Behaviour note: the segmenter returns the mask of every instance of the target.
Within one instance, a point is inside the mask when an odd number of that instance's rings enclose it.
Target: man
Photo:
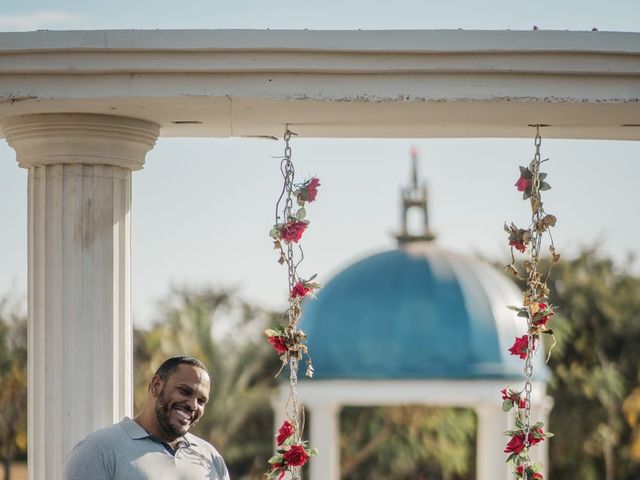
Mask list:
[[[125,417],[120,423],[94,432],[76,446],[65,461],[63,472],[63,480],[230,480],[224,460],[212,445],[188,432],[202,416],[209,397],[210,377],[204,364],[195,358],[185,357],[174,357],[165,361],[158,369],[151,380],[142,410],[134,419]]]

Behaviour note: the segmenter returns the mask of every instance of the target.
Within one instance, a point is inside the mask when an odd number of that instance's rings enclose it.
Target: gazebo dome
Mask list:
[[[398,249],[371,256],[357,262],[341,272],[320,291],[317,300],[306,303],[301,328],[309,335],[308,346],[314,363],[316,379],[515,379],[523,377],[523,361],[509,354],[508,350],[516,337],[525,334],[527,324],[506,306],[521,304],[521,294],[512,281],[493,267],[476,258],[443,250],[426,241],[406,243]],[[537,380],[547,380],[548,374],[541,351],[537,353],[534,371]]]

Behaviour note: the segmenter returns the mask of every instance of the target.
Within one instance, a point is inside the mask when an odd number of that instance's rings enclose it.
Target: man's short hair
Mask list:
[[[172,357],[166,360],[159,366],[154,375],[160,377],[161,381],[166,381],[178,368],[180,365],[185,364],[200,368],[209,374],[208,370],[203,362],[193,357],[183,356],[175,356],[177,357]]]

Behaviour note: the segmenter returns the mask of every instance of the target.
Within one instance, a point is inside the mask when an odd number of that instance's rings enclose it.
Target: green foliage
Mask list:
[[[10,305],[8,299],[0,299],[0,460],[8,467],[15,458],[26,456],[27,440],[27,319],[18,306]]]
[[[552,320],[557,343],[552,353],[550,363],[553,375],[548,389],[555,402],[550,419],[550,426],[557,436],[551,443],[551,478],[580,478],[584,480],[640,479],[640,458],[634,458],[634,437],[631,420],[637,417],[623,415],[622,404],[640,385],[639,368],[640,362],[640,278],[623,269],[617,269],[611,260],[600,256],[595,249],[585,251],[576,259],[559,263],[551,275],[551,301],[559,306],[558,315]]]
[[[160,317],[149,330],[137,330],[134,337],[135,351],[135,364],[136,406],[140,407],[146,395],[148,383],[158,365],[169,356],[186,355],[198,357],[208,365],[212,378],[212,390],[205,414],[193,432],[211,441],[223,453],[233,479],[257,478],[261,475],[273,450],[274,423],[270,399],[275,387],[274,373],[279,369],[278,357],[264,339],[263,330],[274,323],[274,315],[240,301],[229,291],[208,289],[199,292],[184,290],[174,290],[162,305]]]
[[[396,407],[345,407],[341,415],[341,462],[342,478],[353,480],[377,478],[392,478],[396,480],[432,479],[451,480],[460,478],[473,479],[475,475],[474,465],[476,420],[474,412],[468,409],[415,406]]]

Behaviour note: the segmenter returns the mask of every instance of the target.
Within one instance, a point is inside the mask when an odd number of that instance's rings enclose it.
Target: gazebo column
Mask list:
[[[28,385],[28,455],[30,480],[59,480],[64,459],[76,442],[95,429],[114,423],[132,411],[132,339],[130,241],[131,215],[131,171],[142,168],[146,153],[153,147],[159,132],[158,126],[149,122],[123,117],[87,114],[36,114],[14,117],[2,126],[9,144],[16,150],[19,166],[29,169],[28,182],[28,308],[29,312]]]
[[[310,424],[310,444],[313,448],[317,448],[320,456],[310,460],[310,480],[340,480],[340,454],[339,450],[340,438],[340,426],[339,417],[341,406],[337,403],[315,403],[308,405],[308,407],[311,419]]]
[[[541,421],[544,425],[544,431],[553,431],[553,428],[549,424],[549,415],[553,405],[553,399],[548,396],[542,398],[540,402],[536,403],[532,403],[531,414],[532,422]],[[546,440],[531,448],[530,455],[533,462],[542,464],[542,472],[544,479],[549,480],[549,450],[550,442],[555,441],[552,439],[544,439]]]
[[[511,479],[512,475],[509,466],[505,463],[507,456],[503,451],[509,439],[503,433],[511,428],[512,416],[502,411],[501,403],[497,401],[492,403],[483,403],[476,406],[475,410],[477,417],[477,429],[476,480],[504,480]]]

